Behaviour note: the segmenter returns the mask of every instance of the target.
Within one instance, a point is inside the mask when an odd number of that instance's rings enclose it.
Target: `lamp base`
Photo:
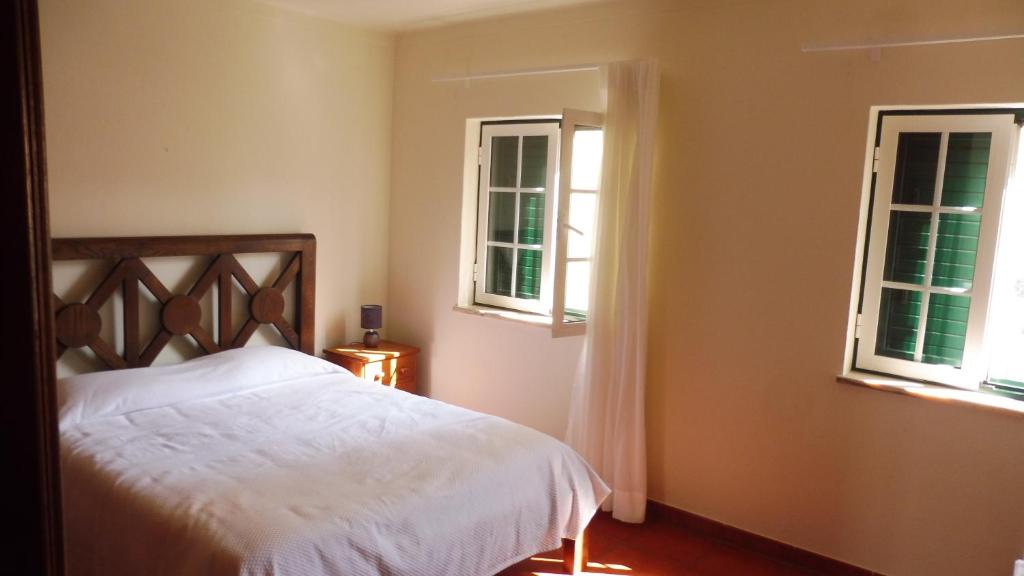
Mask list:
[[[369,330],[365,332],[363,340],[364,345],[369,348],[375,348],[379,345],[380,339],[379,333],[375,330]]]

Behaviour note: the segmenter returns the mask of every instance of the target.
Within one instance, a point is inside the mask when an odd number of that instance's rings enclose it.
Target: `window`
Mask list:
[[[603,149],[603,115],[589,112],[567,110],[563,112],[562,149],[571,152],[562,156],[560,166],[558,214],[559,231],[556,248],[555,297],[552,310],[554,335],[562,335],[582,333],[589,308],[589,287],[598,195],[600,186]]]
[[[1021,193],[1013,175],[1020,129],[1016,122],[1019,110],[881,111],[872,156],[861,288],[857,304],[853,368],[974,389],[987,381],[1011,385],[1024,382],[1024,363],[1018,359],[1024,342],[1024,271],[1021,229],[1024,225]]]
[[[548,314],[551,308],[552,296],[552,240],[554,233],[555,182],[559,129],[557,122],[484,124],[481,129],[480,175],[479,179],[476,302],[524,311]]]
[[[476,247],[473,270],[473,303],[550,316],[554,335],[581,333],[587,316],[590,269],[603,143],[602,115],[594,113],[566,110],[562,119],[481,122],[479,131],[478,182],[476,193]]]

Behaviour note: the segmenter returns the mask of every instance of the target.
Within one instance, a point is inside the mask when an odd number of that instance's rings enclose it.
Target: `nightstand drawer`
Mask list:
[[[386,385],[411,393],[417,393],[417,358],[419,348],[383,341],[375,348],[367,348],[358,344],[324,350],[325,358],[346,368],[358,377],[370,382]]]
[[[400,358],[397,363],[397,367],[392,374],[392,381],[387,383],[392,384],[396,387],[403,390],[415,392],[416,386],[417,367],[416,356],[405,358]]]
[[[367,363],[364,368],[363,377],[368,380],[408,391],[411,385],[414,390],[416,377],[416,357],[404,358]]]

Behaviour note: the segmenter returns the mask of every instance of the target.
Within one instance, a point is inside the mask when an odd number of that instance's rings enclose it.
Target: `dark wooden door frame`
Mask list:
[[[3,81],[0,90],[0,239],[4,252],[4,304],[0,322],[2,329],[3,370],[0,415],[5,488],[3,523],[8,537],[0,573],[56,576],[63,573],[59,457],[55,404],[54,346],[51,298],[50,254],[46,178],[44,124],[37,0],[8,0],[0,3],[0,65]]]

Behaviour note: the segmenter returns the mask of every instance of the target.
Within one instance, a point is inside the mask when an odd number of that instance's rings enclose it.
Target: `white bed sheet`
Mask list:
[[[561,538],[573,538],[583,529],[609,490],[577,453],[555,439],[521,425],[366,382],[346,373],[311,376],[219,397],[186,402],[68,425],[61,430],[68,574],[139,575],[449,575],[486,576],[539,551],[559,547]]]

